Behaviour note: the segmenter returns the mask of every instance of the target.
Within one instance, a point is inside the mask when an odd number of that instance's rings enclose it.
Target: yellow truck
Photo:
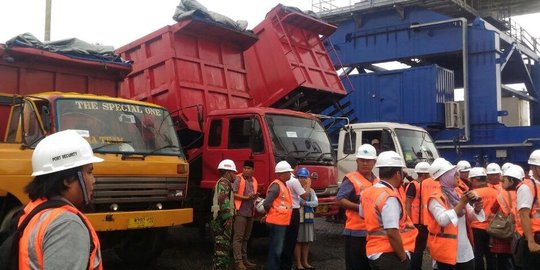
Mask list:
[[[85,213],[100,236],[104,248],[112,247],[122,260],[133,263],[153,261],[161,252],[167,227],[193,222],[193,210],[182,206],[188,190],[188,164],[184,156],[170,115],[163,107],[143,102],[90,94],[51,92],[29,95],[0,94],[0,130],[4,135],[0,144],[0,220],[4,226],[16,210],[30,201],[23,191],[31,179],[31,162],[32,152],[38,142],[49,134],[62,130],[70,129],[75,130],[89,141],[97,156],[102,158],[106,161],[95,165],[94,173],[96,177],[94,195],[88,208]]]

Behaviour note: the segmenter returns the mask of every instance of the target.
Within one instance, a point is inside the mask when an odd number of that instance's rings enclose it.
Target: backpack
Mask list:
[[[25,229],[32,218],[38,213],[45,209],[52,208],[57,208],[68,204],[67,202],[59,200],[49,200],[34,208],[22,222],[18,228],[17,225],[19,220],[24,213],[23,209],[19,210],[12,218],[8,229],[0,233],[0,270],[5,270],[18,269],[18,259],[19,241]]]

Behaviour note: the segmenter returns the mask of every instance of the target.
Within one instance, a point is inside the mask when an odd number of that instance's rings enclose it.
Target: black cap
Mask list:
[[[254,168],[254,162],[251,160],[245,160],[243,164],[244,167],[249,167]]]

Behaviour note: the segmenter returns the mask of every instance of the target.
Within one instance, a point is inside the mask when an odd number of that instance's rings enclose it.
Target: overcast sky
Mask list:
[[[95,0],[91,1],[73,0],[52,0],[52,21],[51,40],[57,40],[67,38],[76,37],[88,42],[113,46],[117,48],[167,25],[175,23],[172,19],[176,6],[181,0]],[[30,32],[40,39],[44,39],[45,0],[0,0],[1,7],[0,14],[0,43],[4,43],[11,38],[21,33]],[[303,10],[312,9],[312,0],[198,0],[210,10],[223,14],[234,20],[246,20],[250,23],[247,28],[251,29],[264,19],[266,13],[279,3],[291,6],[295,6]],[[535,27],[540,21],[539,14],[516,17],[517,21],[536,37],[540,37],[540,28]]]

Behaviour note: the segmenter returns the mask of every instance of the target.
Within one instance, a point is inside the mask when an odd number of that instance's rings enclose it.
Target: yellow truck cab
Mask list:
[[[188,190],[188,166],[169,113],[162,107],[149,103],[89,94],[48,92],[25,96],[0,94],[0,130],[4,135],[0,144],[0,218],[3,228],[14,212],[30,201],[23,189],[31,180],[32,167],[31,162],[32,152],[38,142],[46,136],[57,131],[69,129],[75,130],[88,140],[97,156],[106,160],[95,165],[94,174],[96,178],[93,198],[85,213],[100,236],[104,247],[113,247],[121,259],[131,262],[145,262],[156,258],[161,252],[166,228],[177,225],[191,223],[193,219],[193,210],[182,206]]]

